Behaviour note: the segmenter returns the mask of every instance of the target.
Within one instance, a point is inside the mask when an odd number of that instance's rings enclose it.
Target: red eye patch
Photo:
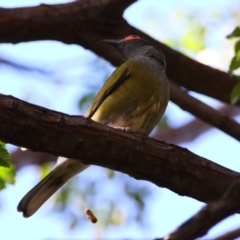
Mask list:
[[[125,36],[124,41],[128,41],[138,39],[142,39],[138,36],[136,35],[130,35],[126,37]]]

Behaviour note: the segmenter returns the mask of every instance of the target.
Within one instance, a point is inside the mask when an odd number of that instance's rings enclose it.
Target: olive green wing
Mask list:
[[[87,118],[91,118],[93,116],[100,106],[108,96],[114,92],[128,77],[129,75],[129,71],[126,67],[117,78],[116,78],[115,82],[114,80],[115,74],[113,73],[105,83],[98,93],[88,111],[86,115]],[[118,69],[114,72],[116,73],[118,72],[116,71],[121,69]]]

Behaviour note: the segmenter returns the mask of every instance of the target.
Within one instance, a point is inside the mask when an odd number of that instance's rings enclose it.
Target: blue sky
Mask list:
[[[96,88],[100,86],[103,73],[95,73],[85,66],[95,63],[93,70],[101,69],[103,64],[109,73],[113,68],[103,60],[98,60],[94,54],[76,45],[66,45],[52,41],[24,43],[14,45],[10,44],[0,44],[1,56],[44,69],[52,73],[48,75],[35,74],[33,79],[33,75],[26,73],[21,74],[6,67],[0,67],[0,79],[5,82],[1,86],[1,93],[9,94],[46,107],[71,114],[79,114],[78,106],[74,105],[82,94],[90,88]],[[70,231],[59,214],[48,214],[52,206],[52,200],[46,204],[31,218],[25,219],[16,211],[16,207],[21,197],[37,183],[39,179],[37,167],[29,166],[19,171],[17,177],[17,184],[1,192],[0,218],[1,236],[10,239],[44,239],[49,238],[60,239],[70,238],[87,239],[92,238],[98,234],[99,229],[87,221],[81,229]],[[137,224],[115,228],[110,228],[104,233],[103,237],[111,239],[117,235],[118,239],[127,238],[153,238],[162,236],[168,233],[199,210],[203,204],[190,198],[178,196],[167,189],[160,189],[150,183],[148,186],[156,193],[148,202],[150,215],[149,223],[152,229],[139,229]],[[145,23],[149,17],[149,12],[165,18],[174,10],[180,8],[190,11],[204,12],[215,8],[225,9],[228,4],[228,0],[193,1],[189,0],[183,1],[152,1],[142,0],[132,5],[125,13],[126,19],[135,26],[149,33],[160,40],[164,38],[168,23],[164,21],[164,31],[154,32]],[[212,130],[204,134],[192,143],[182,145],[191,151],[236,171],[240,171],[239,156],[239,143],[216,129]],[[171,126],[178,126],[192,119],[192,115],[182,112],[174,104],[170,104],[166,114],[175,117],[170,119]],[[225,231],[238,227],[240,220],[239,215],[234,215],[210,231],[211,236],[215,236]],[[55,1],[13,0],[9,1],[0,0],[0,7],[12,7],[31,6],[43,3],[63,3],[68,1]],[[220,33],[218,42],[225,41],[225,35],[236,26],[223,24],[226,28],[216,29]],[[93,167],[83,173],[83,178],[88,176],[90,171],[99,172],[101,168]],[[95,78],[97,83],[92,85],[88,83],[88,78]],[[211,104],[217,104],[208,98],[200,96],[203,100]],[[60,79],[68,79],[67,84]],[[81,83],[76,83],[80,77],[82,79]],[[147,184],[141,180],[139,184]],[[57,100],[49,101],[50,97]],[[216,45],[216,50],[221,45]],[[28,83],[28,88],[24,87]],[[54,79],[53,84],[50,80]]]

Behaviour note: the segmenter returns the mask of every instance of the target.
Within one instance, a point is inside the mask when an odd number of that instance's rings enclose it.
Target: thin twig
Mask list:
[[[214,239],[217,240],[229,240],[238,239],[236,238],[240,237],[240,228],[236,229],[232,231],[226,233]]]

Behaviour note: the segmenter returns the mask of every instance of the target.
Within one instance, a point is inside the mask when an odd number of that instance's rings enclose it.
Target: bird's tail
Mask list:
[[[79,161],[71,159],[67,159],[57,164],[57,166],[41,181],[22,198],[17,207],[18,212],[22,212],[24,217],[29,217],[35,213],[42,205],[49,198],[62,186],[72,177],[86,169],[89,165],[84,164]]]

